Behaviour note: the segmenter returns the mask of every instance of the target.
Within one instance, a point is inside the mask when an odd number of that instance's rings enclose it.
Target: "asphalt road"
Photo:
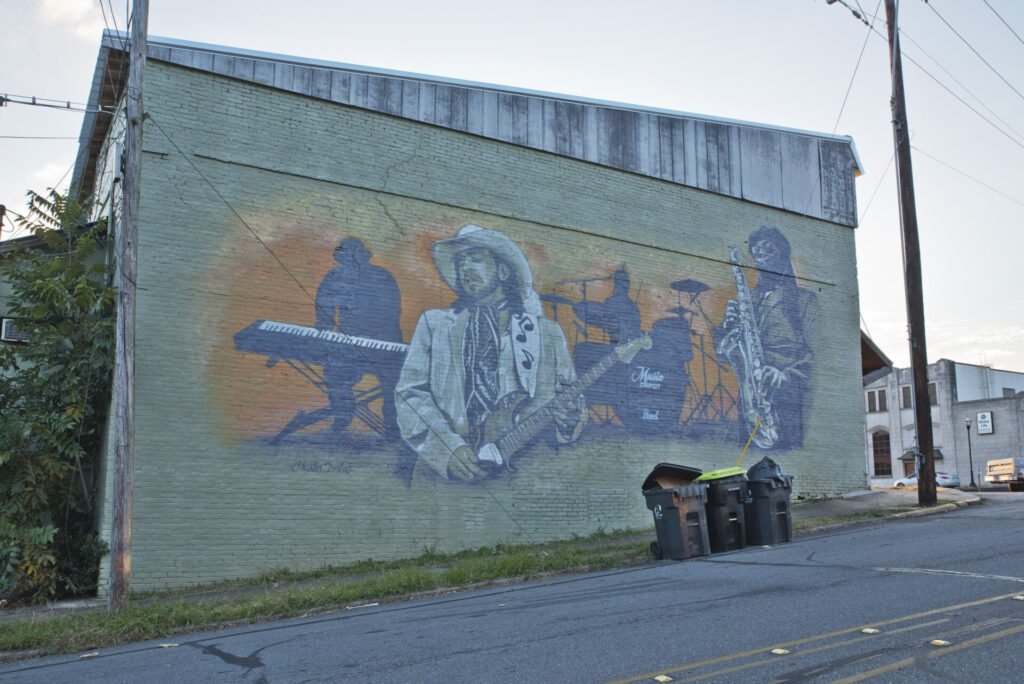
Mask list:
[[[984,505],[933,516],[869,523],[799,538],[791,543],[745,549],[682,562],[664,561],[643,567],[467,592],[425,600],[359,608],[302,619],[262,624],[104,650],[92,657],[62,656],[0,665],[3,682],[403,682],[560,682],[655,681],[657,675],[676,681],[757,682],[877,681],[882,682],[1020,682],[1024,647],[1024,600],[1013,599],[1024,594],[1024,494],[984,492]]]

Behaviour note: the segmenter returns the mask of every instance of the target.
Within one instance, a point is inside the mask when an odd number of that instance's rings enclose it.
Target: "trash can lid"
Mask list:
[[[700,482],[720,479],[742,475],[746,477],[746,472],[743,468],[737,467],[729,467],[726,468],[710,471],[701,475],[700,477],[696,478],[695,482]]]
[[[749,480],[760,481],[781,481],[786,477],[782,470],[776,462],[767,456],[766,456],[747,470],[747,476]]]
[[[703,473],[701,469],[668,463],[658,463],[643,482],[642,491],[663,488],[671,488],[695,481]]]

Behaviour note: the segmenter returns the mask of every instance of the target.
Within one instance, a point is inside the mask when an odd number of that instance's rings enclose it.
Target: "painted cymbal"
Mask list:
[[[548,302],[556,304],[573,304],[573,301],[561,295],[553,293],[539,295],[540,299],[545,302]]]
[[[698,294],[710,289],[708,285],[699,281],[691,279],[682,279],[674,282],[670,284],[671,289],[682,292],[686,292],[692,294]]]

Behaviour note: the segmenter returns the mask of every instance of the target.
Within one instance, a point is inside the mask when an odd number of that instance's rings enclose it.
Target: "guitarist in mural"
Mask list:
[[[716,353],[727,358],[734,369],[739,385],[741,414],[748,433],[758,427],[753,437],[754,444],[765,449],[784,449],[802,446],[805,403],[811,387],[812,355],[805,331],[815,316],[817,300],[814,293],[798,286],[792,265],[790,242],[777,228],[762,226],[749,236],[749,251],[757,271],[757,284],[749,289],[742,267],[746,261],[741,249],[734,246],[729,250],[737,298],[728,302],[723,322],[715,331]]]
[[[505,234],[468,224],[453,238],[437,241],[430,248],[436,270],[457,298],[449,308],[429,310],[420,315],[396,388],[398,422],[404,441],[442,477],[470,481],[485,477],[541,429],[550,429],[557,444],[576,442],[587,420],[587,410],[580,390],[573,386],[576,376],[561,327],[543,316],[541,301],[533,289],[532,272],[522,252]],[[506,428],[518,418],[529,416],[533,429],[516,433],[521,442],[498,444],[502,430],[489,435],[493,423],[504,413],[509,417]]]

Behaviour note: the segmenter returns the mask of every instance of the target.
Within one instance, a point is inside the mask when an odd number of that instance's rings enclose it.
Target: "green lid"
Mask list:
[[[727,468],[710,471],[703,474],[694,480],[694,482],[699,482],[726,478],[729,477],[746,474],[746,470],[740,467],[729,467]]]

